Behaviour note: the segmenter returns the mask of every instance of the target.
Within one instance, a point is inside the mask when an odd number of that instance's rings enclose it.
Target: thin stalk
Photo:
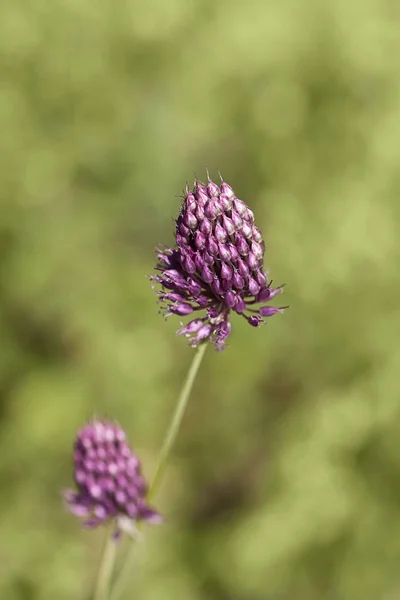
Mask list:
[[[197,374],[207,347],[206,342],[199,345],[191,364],[183,386],[177,402],[175,410],[164,440],[159,456],[155,472],[149,489],[148,496],[149,501],[153,497],[159,486],[164,475],[172,448],[179,432],[180,427]]]
[[[193,386],[195,380],[207,347],[207,343],[202,343],[198,347],[191,364],[182,388],[169,426],[161,448],[152,482],[149,489],[147,497],[150,501],[159,487],[166,470],[171,451],[176,440]],[[134,565],[136,553],[136,544],[132,541],[128,550],[127,555],[120,572],[111,591],[110,600],[119,600],[128,580]]]
[[[112,574],[115,562],[116,552],[116,540],[112,537],[111,530],[108,528],[106,532],[106,537],[103,549],[95,585],[94,600],[108,600]]]

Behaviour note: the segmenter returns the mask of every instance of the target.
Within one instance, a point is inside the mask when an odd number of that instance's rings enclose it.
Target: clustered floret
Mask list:
[[[158,292],[165,316],[175,315],[184,316],[205,310],[205,316],[195,318],[176,332],[189,338],[193,347],[205,340],[212,340],[217,350],[222,350],[231,331],[230,314],[233,311],[245,318],[250,325],[258,328],[267,318],[285,309],[264,305],[282,291],[283,285],[273,288],[264,271],[264,256],[265,246],[261,230],[254,223],[254,214],[244,202],[237,198],[232,188],[222,180],[220,187],[209,180],[207,186],[196,180],[192,192],[187,185],[179,216],[176,222],[175,248],[157,248],[158,263],[156,269],[160,273],[149,278],[161,286]]]
[[[143,478],[139,459],[129,447],[124,430],[116,424],[100,420],[93,420],[78,432],[74,446],[74,477],[78,492],[67,490],[64,495],[67,506],[74,515],[84,520],[84,526],[95,527],[114,519],[117,531],[121,529],[133,529],[134,522],[144,520],[155,523],[162,521],[160,515],[148,505],[146,500],[147,486]]]

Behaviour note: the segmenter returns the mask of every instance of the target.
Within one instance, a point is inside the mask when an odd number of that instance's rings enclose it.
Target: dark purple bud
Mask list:
[[[250,276],[250,271],[246,263],[240,258],[239,258],[237,262],[239,272],[242,277],[247,281]]]
[[[227,212],[231,210],[232,206],[232,200],[229,196],[225,194],[221,194],[219,198],[219,200],[223,208],[224,212]]]
[[[211,220],[215,220],[218,215],[218,211],[216,203],[214,200],[210,199],[205,206],[204,211],[206,217]]]
[[[177,233],[176,236],[176,242],[178,246],[182,248],[183,247],[188,244],[188,239],[185,237],[187,236],[183,236],[179,233]]]
[[[235,232],[235,227],[233,221],[228,216],[224,215],[222,217],[222,221],[223,227],[226,232],[229,236],[233,236]]]
[[[228,290],[232,290],[232,280],[230,279],[223,279],[222,277],[222,286],[225,294]]]
[[[198,180],[196,180],[195,183],[195,189],[196,197],[198,198],[199,195],[203,195],[207,197],[207,187],[204,185]]]
[[[249,324],[253,326],[254,327],[259,327],[261,324],[262,323],[262,319],[259,317],[255,316],[251,316],[247,318]]]
[[[252,229],[252,236],[254,241],[260,244],[262,244],[263,243],[263,239],[261,230],[255,226],[253,226]]]
[[[227,233],[223,227],[217,222],[215,226],[214,233],[216,240],[221,243],[225,243],[226,242],[228,237]]]
[[[263,290],[258,294],[257,298],[257,302],[265,302],[268,300],[272,300],[277,294],[281,294],[283,290],[283,286],[280,286],[276,288],[272,288],[268,287]]]
[[[178,227],[179,231],[180,235],[181,233],[182,238],[186,240],[189,236],[190,234],[190,230],[183,222],[181,223],[180,223]]]
[[[195,256],[195,261],[196,267],[199,272],[201,272],[205,265],[205,262],[203,258],[203,255],[199,253],[198,252]]]
[[[231,256],[231,261],[235,264],[238,262],[239,258],[239,254],[236,247],[231,243],[229,243],[228,246],[229,252]]]
[[[249,247],[247,243],[243,237],[238,234],[236,236],[236,244],[238,251],[241,256],[247,256],[249,253]]]
[[[192,279],[189,279],[188,286],[188,292],[191,296],[195,298],[201,294],[201,288],[200,284],[196,281]]]
[[[210,266],[214,264],[214,259],[212,255],[211,255],[206,251],[204,251],[203,254],[203,259],[205,263],[206,264]]]
[[[210,221],[206,218],[205,218],[201,221],[200,225],[200,229],[201,233],[207,237],[211,235],[212,233],[212,225]]]
[[[251,245],[251,250],[258,260],[258,261],[262,261],[264,255],[264,251],[261,245],[258,243],[254,241],[253,241]]]
[[[239,230],[242,228],[243,222],[242,218],[241,217],[237,212],[233,211],[232,211],[231,215],[231,219],[235,230]]]
[[[213,274],[209,267],[205,265],[201,271],[201,276],[204,282],[207,283],[211,283],[211,282],[213,279]]]
[[[245,203],[241,200],[237,198],[236,197],[233,201],[233,204],[236,211],[243,217],[244,217],[247,211],[247,207]]]
[[[260,287],[258,283],[252,278],[249,278],[248,284],[248,288],[251,294],[255,296],[257,295],[260,289]]]
[[[219,195],[220,190],[218,186],[210,180],[208,181],[207,190],[210,197],[211,197]]]
[[[171,314],[172,313],[181,316],[186,316],[192,313],[193,312],[193,308],[190,304],[184,303],[179,303],[175,305],[170,307]]]
[[[218,253],[223,262],[228,262],[231,260],[231,256],[229,251],[226,245],[219,243],[218,246]]]
[[[254,215],[253,211],[249,208],[247,207],[244,217],[245,220],[251,224],[255,223],[254,222]]]
[[[196,208],[196,210],[195,215],[198,221],[202,221],[204,218],[204,207],[200,204],[198,204]]]
[[[165,266],[171,268],[173,265],[173,259],[169,256],[167,254],[163,254],[159,253],[157,257],[159,262],[162,262],[164,267]]]
[[[207,296],[201,296],[196,299],[196,302],[200,308],[206,308],[209,304],[209,297]]]
[[[221,193],[227,196],[229,197],[227,198],[234,198],[235,196],[235,194],[232,188],[227,183],[223,181],[221,184]]]
[[[171,301],[172,302],[184,302],[188,299],[181,294],[175,293],[166,293],[164,294],[160,294],[160,298],[162,301],[167,300]]]
[[[185,213],[184,218],[184,224],[190,229],[195,229],[198,223],[196,218],[194,214],[193,213],[188,211],[188,212]]]
[[[257,302],[259,302],[261,303],[266,301],[270,299],[271,297],[271,289],[269,288],[265,288],[260,291],[257,296]]]
[[[252,229],[250,225],[248,223],[244,222],[242,227],[241,230],[242,235],[248,239],[251,239],[252,235]]]
[[[202,231],[197,231],[195,235],[195,240],[194,238],[196,248],[199,250],[202,250],[205,246],[206,241],[206,237],[200,232]]]
[[[167,271],[168,275],[168,279],[181,286],[185,286],[186,280],[186,276],[179,272],[175,269],[171,269]]]
[[[235,306],[236,302],[236,296],[232,291],[228,291],[225,296],[225,303],[228,308],[232,308]]]
[[[233,269],[226,264],[227,263],[222,263],[221,270],[221,275],[222,279],[227,280],[232,280],[233,274]]]
[[[205,204],[208,202],[208,197],[207,190],[204,186],[200,185],[197,190],[196,193],[196,198],[197,204],[204,208]]]
[[[222,203],[221,203],[218,198],[215,202],[216,204],[217,217],[220,217],[224,212],[224,208]]]
[[[209,237],[206,242],[206,246],[207,250],[210,255],[215,256],[218,254],[218,244],[214,238],[213,237]]]
[[[262,307],[260,307],[259,311],[260,315],[264,317],[268,317],[272,316],[277,313],[280,312],[282,313],[284,310],[284,308],[278,308],[266,306]]]
[[[245,283],[243,278],[241,276],[237,271],[234,271],[232,280],[234,285],[236,289],[240,290],[244,288]]]
[[[216,277],[214,277],[214,278],[211,285],[212,285],[212,289],[216,296],[221,296],[223,293],[223,289],[220,280]]]
[[[258,270],[255,275],[256,278],[258,282],[261,287],[264,287],[267,282],[267,280],[263,272],[259,270]]]
[[[182,266],[186,273],[191,274],[195,273],[196,269],[196,266],[194,261],[188,256],[184,256],[182,259]]]
[[[196,201],[195,201],[191,203],[187,203],[186,210],[184,214],[184,215],[188,213],[194,215],[196,209],[197,203]]]
[[[246,308],[246,304],[244,300],[240,297],[238,295],[235,307],[235,311],[238,313],[242,313]]]
[[[259,268],[259,264],[257,259],[253,253],[251,251],[249,255],[247,258],[247,263],[250,269],[250,270],[254,271],[258,269]]]
[[[190,191],[188,187],[186,189],[185,199],[186,209],[190,209],[190,207],[196,204],[196,198],[194,194]]]

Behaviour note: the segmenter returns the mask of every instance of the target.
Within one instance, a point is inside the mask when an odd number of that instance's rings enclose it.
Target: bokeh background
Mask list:
[[[163,322],[147,275],[153,271],[155,243],[172,244],[174,224],[186,180],[220,172],[254,211],[267,241],[266,261],[275,283],[287,283],[283,301],[292,308],[257,331],[236,317],[228,350],[221,354],[208,350],[166,479],[154,503],[168,517],[164,527],[148,527],[125,600],[396,600],[400,598],[400,198],[400,7],[391,0],[148,0],[1,0],[0,19],[0,597],[5,600],[88,600],[104,531],[87,532],[61,507],[60,492],[72,484],[71,447],[77,428],[94,415],[115,418],[125,427],[150,479],[174,403],[194,352],[175,334],[179,318]]]

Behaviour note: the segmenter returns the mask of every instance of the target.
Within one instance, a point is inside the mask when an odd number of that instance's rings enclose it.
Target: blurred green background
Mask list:
[[[115,418],[125,427],[150,479],[160,444],[193,352],[176,333],[179,317],[166,322],[157,313],[156,297],[147,278],[155,265],[155,243],[171,244],[182,191],[187,180],[220,172],[254,211],[267,241],[266,263],[276,284],[287,282],[283,303],[292,307],[257,331],[236,317],[229,347],[223,354],[208,350],[168,473],[154,504],[168,517],[164,527],[146,527],[138,565],[124,600],[396,600],[400,598],[400,225],[400,7],[391,0],[148,0],[1,0],[0,21],[0,598],[7,600],[86,600],[91,588],[104,531],[87,532],[62,507],[60,491],[72,485],[71,447],[77,428],[94,415]]]

